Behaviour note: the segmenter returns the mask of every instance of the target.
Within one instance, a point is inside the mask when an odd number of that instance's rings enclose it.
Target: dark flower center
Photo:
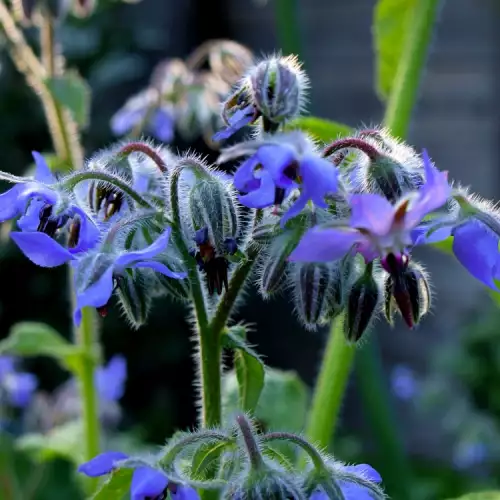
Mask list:
[[[36,231],[42,232],[48,235],[53,238],[56,234],[57,230],[65,225],[68,219],[68,215],[64,215],[57,217],[52,217],[53,207],[52,205],[46,205],[40,210],[39,217],[39,224]]]
[[[119,212],[123,204],[123,193],[120,192],[113,189],[97,186],[93,183],[90,188],[89,193],[89,203],[92,210],[98,213],[102,210],[103,212],[104,222],[110,219],[115,213]]]

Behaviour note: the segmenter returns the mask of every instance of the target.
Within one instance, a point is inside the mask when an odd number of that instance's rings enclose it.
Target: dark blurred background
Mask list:
[[[113,141],[108,121],[130,95],[145,87],[156,64],[167,57],[185,57],[206,39],[231,38],[247,46],[257,54],[267,54],[291,44],[298,50],[312,81],[310,113],[354,126],[379,123],[384,110],[373,89],[374,73],[371,30],[374,0],[290,0],[284,9],[295,9],[300,25],[299,36],[286,42],[274,0],[144,0],[136,5],[102,0],[93,16],[85,20],[70,19],[59,31],[69,66],[76,67],[89,82],[93,93],[91,125],[83,136],[87,156]],[[408,142],[420,149],[425,146],[439,167],[485,197],[497,199],[500,194],[498,167],[500,108],[500,4],[493,0],[451,0],[442,11]],[[450,410],[459,421],[458,428],[468,429],[483,412],[498,426],[500,409],[490,398],[500,380],[500,355],[487,360],[500,338],[498,316],[485,290],[449,257],[428,249],[419,255],[430,271],[434,285],[433,312],[416,331],[408,331],[398,322],[393,330],[381,325],[371,336],[381,348],[386,386],[394,390],[394,368],[404,366],[413,377],[432,382],[437,395],[470,401],[472,411],[461,416]],[[191,333],[182,308],[165,300],[156,302],[147,327],[132,333],[115,307],[101,326],[106,357],[122,352],[129,362],[129,374],[124,401],[124,426],[152,443],[162,443],[175,429],[191,427],[195,422]],[[70,319],[66,293],[66,270],[44,270],[31,264],[10,244],[6,245],[0,260],[0,333],[5,336],[13,324],[21,320],[45,321],[69,337]],[[237,317],[257,324],[250,339],[272,367],[296,371],[309,386],[314,382],[326,334],[305,332],[294,319],[287,297],[266,304],[252,292]],[[20,175],[30,163],[30,150],[50,151],[50,140],[39,104],[3,50],[0,76],[1,168]],[[452,462],[459,436],[447,432],[440,411],[420,412],[404,398],[395,398],[392,405],[408,451],[430,469]],[[341,458],[354,459],[359,448],[370,454],[371,433],[355,383],[343,408]],[[49,359],[29,360],[29,367],[39,375],[42,386],[50,391],[66,376]],[[187,144],[178,139],[171,147],[181,150],[190,147],[216,158],[203,143]],[[477,371],[463,370],[467,363]]]

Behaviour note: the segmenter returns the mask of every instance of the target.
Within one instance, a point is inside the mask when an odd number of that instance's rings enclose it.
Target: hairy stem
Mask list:
[[[345,341],[343,331],[343,317],[339,316],[332,323],[328,340],[323,357],[320,370],[315,387],[312,404],[307,423],[306,434],[310,441],[316,445],[325,448],[329,446],[335,429],[347,383],[351,370],[356,348]]]
[[[119,150],[119,155],[127,156],[135,152],[139,152],[144,154],[150,158],[156,164],[158,168],[162,173],[166,173],[168,170],[168,168],[164,161],[156,150],[146,143],[142,142],[131,142],[125,145]]]

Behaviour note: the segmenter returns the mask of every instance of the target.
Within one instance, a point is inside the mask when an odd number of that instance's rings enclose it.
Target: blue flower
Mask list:
[[[368,262],[380,256],[383,266],[386,257],[391,254],[404,264],[407,260],[405,250],[413,244],[412,233],[427,215],[445,204],[451,192],[447,179],[447,173],[437,171],[424,151],[424,163],[426,175],[426,182],[418,191],[409,193],[394,206],[385,198],[376,194],[366,194],[352,195],[349,200],[351,211],[351,217],[348,223],[337,221],[327,227],[318,226],[308,231],[290,257],[290,260],[301,261],[328,261],[341,259],[351,250],[361,253]]]
[[[38,381],[34,375],[26,372],[17,371],[16,366],[16,360],[10,356],[0,356],[0,390],[5,391],[8,402],[11,406],[19,408],[24,408],[29,404],[38,385]]]
[[[226,139],[230,137],[240,130],[245,126],[251,123],[256,119],[256,114],[254,105],[248,105],[244,107],[236,109],[233,113],[227,120],[227,127],[221,130],[214,135],[213,138],[214,141],[220,141]]]
[[[239,167],[234,176],[234,184],[237,190],[246,194],[240,195],[240,202],[251,208],[261,208],[281,203],[291,190],[297,188],[301,191],[298,198],[284,215],[282,219],[282,225],[302,211],[310,200],[323,209],[329,207],[325,201],[326,196],[336,193],[338,188],[338,169],[332,163],[316,154],[303,138],[298,145],[293,140],[297,136],[284,134],[276,143],[265,143],[258,148],[254,155],[249,158]]]
[[[373,496],[370,491],[370,490],[363,486],[349,481],[340,481],[339,485],[346,500],[373,500]],[[367,464],[360,464],[353,466],[347,466],[342,468],[347,472],[362,476],[366,480],[368,480],[374,483],[379,483],[383,480],[377,471]],[[327,500],[330,498],[320,487],[309,496],[309,500]]]
[[[96,385],[99,396],[103,401],[110,402],[118,401],[123,396],[127,374],[127,367],[126,360],[123,356],[117,355],[112,357],[106,366],[100,367],[96,370]]]
[[[417,382],[414,374],[412,370],[406,366],[398,365],[392,370],[391,377],[391,385],[393,393],[399,398],[403,400],[408,400],[414,397],[417,391]]]
[[[147,268],[174,279],[182,279],[186,277],[186,273],[180,273],[172,272],[166,265],[154,259],[165,250],[172,230],[169,228],[151,244],[142,250],[126,251],[115,253],[90,252],[80,259],[74,262],[75,272],[75,285],[77,294],[74,321],[76,325],[80,325],[82,308],[88,306],[96,308],[102,308],[106,306],[110,299],[115,287],[115,281],[119,286],[119,280],[127,271]]]
[[[130,490],[131,500],[148,500],[159,497],[165,493],[169,482],[167,476],[160,470],[146,466],[142,466],[134,470]],[[90,477],[97,477],[109,474],[118,467],[121,461],[127,459],[129,456],[121,452],[109,451],[111,452],[105,452],[95,457],[91,460],[79,466],[78,471]]]
[[[453,456],[453,463],[457,469],[462,470],[470,468],[484,463],[488,457],[488,448],[483,442],[476,442],[472,442],[460,443],[456,449]]]
[[[148,121],[145,125],[148,132],[160,141],[168,143],[172,141],[174,136],[175,120],[173,110],[168,106],[158,104],[158,97],[155,91],[151,89],[147,90],[130,99],[111,119],[111,127],[114,134],[118,136],[126,134],[147,119]]]

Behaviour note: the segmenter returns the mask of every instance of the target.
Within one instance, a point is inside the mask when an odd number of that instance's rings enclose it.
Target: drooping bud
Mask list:
[[[73,11],[76,16],[81,17],[86,17],[90,16],[93,12],[96,6],[96,0],[73,0]]]
[[[116,290],[118,299],[124,313],[132,328],[137,329],[146,323],[152,300],[152,296],[148,289],[154,284],[139,272],[135,272],[133,277],[127,274],[120,275],[117,280],[117,286]]]
[[[330,312],[330,306],[334,303],[338,301],[338,297],[332,297],[330,296],[338,294],[341,287],[341,278],[338,266],[322,263],[294,263],[290,273],[291,279],[293,286],[295,310],[300,321],[309,330],[315,330],[319,324],[323,323],[322,319]]]
[[[404,268],[392,266],[392,272],[387,275],[384,287],[385,301],[384,313],[389,323],[392,324],[394,312],[398,309],[408,327],[412,328],[418,324],[423,316],[430,310],[431,294],[427,275],[422,267],[418,263],[410,262]],[[388,256],[389,261],[396,260],[392,256]]]
[[[297,245],[303,233],[304,229],[302,225],[298,224],[291,228],[288,228],[276,237],[262,253],[257,267],[258,277],[258,287],[260,293],[264,299],[268,299],[274,294],[280,291],[286,280],[290,265],[288,259],[291,253]]]
[[[305,101],[305,92],[308,86],[308,78],[302,70],[299,62],[295,55],[285,57],[270,57],[257,64],[250,72],[249,79],[254,103],[264,120],[264,129],[270,131],[275,130],[279,124],[292,119],[299,115]]]
[[[344,322],[344,333],[347,340],[351,342],[355,342],[359,341],[364,333],[369,327],[376,316],[381,294],[378,284],[373,275],[374,271],[373,267],[373,263],[369,263],[366,267],[363,273],[354,283],[347,294],[346,303],[346,312]]]

